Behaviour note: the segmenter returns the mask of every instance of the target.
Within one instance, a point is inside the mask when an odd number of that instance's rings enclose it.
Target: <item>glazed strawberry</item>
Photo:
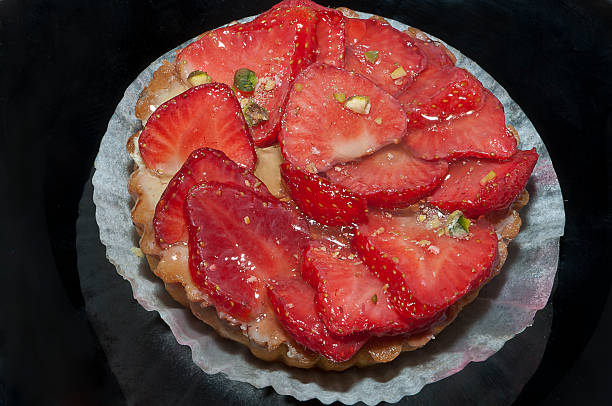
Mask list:
[[[368,335],[337,336],[328,331],[316,312],[314,301],[315,290],[298,277],[294,279],[283,281],[268,287],[272,305],[283,326],[293,337],[298,343],[309,349],[318,353],[335,362],[341,362],[349,360],[365,343],[368,339]]]
[[[494,161],[478,159],[469,159],[457,161],[451,164],[449,168],[449,174],[439,188],[427,200],[434,205],[446,211],[461,210],[466,216],[475,218],[482,214],[492,211],[504,209],[510,205],[524,188],[537,161],[538,155],[535,149],[525,151],[519,150],[509,159],[505,161]]]
[[[345,19],[340,11],[322,6],[309,0],[286,0],[273,7],[276,8],[301,6],[311,8],[316,12],[318,19],[316,26],[316,51],[317,49],[316,61],[339,67],[343,67],[344,63],[345,45]]]
[[[273,9],[261,15],[251,22],[220,28],[207,33],[181,51],[177,56],[176,64],[181,78],[187,82],[190,74],[197,71],[205,72],[213,81],[225,83],[235,88],[242,103],[253,134],[255,144],[259,146],[269,145],[275,141],[285,99],[291,82],[297,73],[316,59],[316,40],[315,33],[317,18],[316,11],[306,7],[284,7]]]
[[[185,204],[185,213],[189,234],[189,264],[193,281],[210,296],[219,312],[225,312],[242,321],[246,321],[260,309],[265,296],[265,286],[268,282],[294,277],[299,265],[297,256],[307,244],[309,237],[305,221],[293,210],[275,198],[262,196],[246,188],[214,182],[206,182],[190,189]]]
[[[422,128],[452,118],[459,117],[478,110],[484,105],[484,89],[481,83],[472,75],[464,69],[451,66],[438,69],[427,70],[419,75],[412,86],[407,89],[397,97],[407,113],[409,128]]]
[[[443,159],[453,159],[465,157],[470,157],[500,159],[506,159],[513,155],[516,150],[516,140],[510,130],[506,127],[503,106],[495,96],[485,89],[484,104],[480,110],[472,114],[434,124],[423,129],[413,129],[409,130],[404,140],[415,156],[428,160]]]
[[[368,204],[372,206],[390,208],[403,207],[416,202],[427,195],[440,185],[447,172],[448,163],[441,161],[431,162],[414,157],[406,147],[400,144],[388,146],[363,159],[336,166],[326,173],[332,183],[346,188],[354,194],[367,200]]]
[[[279,136],[283,155],[292,165],[304,168],[310,172],[324,172],[336,164],[353,160],[364,155],[370,154],[388,144],[399,142],[404,135],[406,127],[405,113],[398,101],[363,76],[338,68],[322,64],[313,64],[302,72],[295,80],[288,98]]]
[[[368,216],[368,223],[359,226],[352,244],[362,259],[382,281],[388,283],[392,303],[397,311],[406,318],[413,319],[417,322],[426,323],[465,294],[478,287],[489,276],[497,258],[497,236],[492,226],[484,219],[471,222],[457,213],[446,216],[434,209],[428,209],[423,212],[411,211],[389,215],[375,213]]]
[[[427,61],[410,36],[395,29],[387,23],[373,19],[360,19],[348,18],[346,24],[346,46],[345,69],[364,75],[390,94],[395,95],[402,91],[411,85],[416,75],[422,71]]]
[[[351,253],[350,249],[330,242],[312,241],[302,257],[302,274],[317,290],[315,302],[317,311],[324,322],[329,331],[337,335],[349,335],[362,332],[368,332],[379,335],[408,332],[411,327],[411,323],[401,318],[391,306],[386,292],[387,288],[363,263],[356,254]]]
[[[293,167],[288,163],[282,163],[281,168],[281,174],[292,198],[303,213],[309,217],[321,223],[334,226],[347,225],[360,222],[365,220],[367,206],[365,200],[357,197],[344,188],[332,184],[327,180],[317,175]]]
[[[201,148],[192,153],[181,168],[169,182],[156,207],[153,223],[157,241],[161,247],[165,248],[176,242],[185,242],[189,239],[184,214],[184,202],[189,189],[193,186],[205,181],[213,181],[241,186],[252,190],[263,197],[270,197],[271,195],[261,181],[242,167],[232,161],[221,151],[208,148]]]
[[[161,174],[170,176],[175,174],[193,150],[203,147],[208,147],[223,151],[232,160],[250,170],[255,167],[256,157],[251,136],[241,111],[240,105],[228,86],[218,83],[202,85],[192,88],[162,104],[149,118],[139,137],[139,146],[140,154],[147,167]]]

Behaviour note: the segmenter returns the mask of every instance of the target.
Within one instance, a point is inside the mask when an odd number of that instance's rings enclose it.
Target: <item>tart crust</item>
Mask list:
[[[187,245],[174,246],[162,252],[155,241],[152,221],[156,205],[170,178],[161,176],[145,167],[138,150],[138,132],[128,140],[127,149],[135,163],[127,188],[136,202],[131,213],[133,222],[140,237],[139,244],[153,272],[164,282],[165,288],[174,299],[193,313],[199,319],[213,328],[221,336],[243,344],[258,358],[267,361],[280,361],[290,366],[305,368],[317,367],[326,370],[342,371],[353,366],[363,367],[392,361],[402,353],[415,350],[424,346],[454,320],[462,309],[476,298],[481,288],[499,273],[507,257],[507,246],[517,235],[521,226],[521,219],[517,211],[527,203],[530,197],[525,189],[507,211],[488,214],[488,218],[493,224],[498,236],[498,261],[490,276],[480,288],[467,294],[448,308],[443,319],[426,330],[408,335],[373,337],[347,362],[336,363],[303,347],[283,331],[280,325],[273,316],[258,323],[257,328],[248,328],[233,321],[228,317],[220,317],[205,295],[195,286],[190,274],[187,259]],[[151,81],[141,94],[135,107],[135,114],[144,124],[152,112],[162,103],[186,90],[188,86],[180,78],[173,63],[164,60],[161,67],[155,72]],[[276,197],[286,199],[286,194],[282,187],[278,170],[279,154],[277,146],[257,150],[258,164],[255,173]],[[411,27],[406,34],[427,40],[425,33]],[[358,16],[354,11],[344,8],[338,9],[349,18]],[[449,55],[456,59],[448,49],[444,48]]]

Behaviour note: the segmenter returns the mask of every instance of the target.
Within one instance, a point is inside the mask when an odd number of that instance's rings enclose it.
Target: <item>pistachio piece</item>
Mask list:
[[[252,127],[264,121],[269,120],[269,116],[268,112],[265,108],[261,106],[256,103],[249,100],[242,100],[241,103],[242,111],[246,121],[249,127]]]
[[[462,237],[466,236],[469,231],[470,224],[471,224],[470,220],[465,217],[461,211],[457,210],[449,215],[446,221],[445,230],[448,235],[452,237]]]
[[[371,299],[373,303],[373,304],[377,304],[378,298],[377,299],[377,294],[374,294]]]
[[[253,71],[246,68],[241,68],[235,71],[234,78],[234,86],[239,90],[245,92],[253,92],[258,81],[256,74]]]
[[[479,182],[481,186],[483,186],[491,180],[492,180],[496,177],[496,173],[492,170],[484,176]]]
[[[379,52],[378,51],[374,51],[370,50],[372,51],[366,51],[364,54],[365,57],[367,61],[371,63],[375,63],[377,61]]]
[[[333,95],[334,99],[339,102],[342,103],[344,103],[346,100],[346,95],[343,93],[336,93],[336,91]]]
[[[266,91],[270,91],[274,89],[276,85],[274,79],[268,79],[266,83],[265,84],[264,88]]]
[[[212,79],[206,72],[198,70],[194,70],[196,71],[193,71],[189,74],[187,79],[191,86],[197,86],[203,84],[211,83]]]
[[[390,77],[395,80],[396,79],[398,79],[407,75],[407,74],[403,67],[402,66],[398,66],[394,71],[390,73]]]
[[[345,103],[345,107],[354,112],[360,114],[369,114],[371,106],[370,102],[369,97],[365,96],[352,96],[347,99]]]

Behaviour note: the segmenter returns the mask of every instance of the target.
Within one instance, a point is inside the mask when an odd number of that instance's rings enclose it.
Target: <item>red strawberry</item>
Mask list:
[[[297,257],[309,240],[306,222],[293,210],[275,198],[262,196],[246,188],[214,182],[206,182],[190,189],[185,204],[185,215],[189,232],[189,261],[191,274],[195,283],[212,298],[217,310],[227,313],[238,319],[245,321],[257,313],[263,303],[265,285],[270,282],[294,277],[299,264]]]
[[[316,26],[316,36],[317,48],[316,62],[320,62],[339,67],[343,67],[344,63],[345,37],[345,19],[340,11],[331,8],[323,7],[309,0],[285,0],[273,7],[275,8],[303,6],[301,7],[307,7],[316,11],[318,18]]]
[[[440,312],[465,294],[478,287],[489,275],[496,261],[497,247],[497,236],[492,226],[484,218],[471,223],[468,234],[458,224],[459,217],[454,214],[448,218],[436,210],[430,208],[424,212],[410,211],[394,215],[374,214],[369,215],[368,224],[360,225],[353,241],[354,247],[362,259],[381,280],[389,284],[389,292],[396,310],[403,316],[416,322],[427,323]],[[453,225],[449,227],[451,235],[444,234],[444,222],[454,217]]]
[[[229,159],[222,151],[206,148],[201,148],[192,153],[181,168],[170,181],[166,189],[162,195],[156,207],[153,222],[156,238],[163,249],[176,242],[186,242],[188,238],[188,233],[184,215],[184,202],[188,192],[191,187],[204,181],[213,181],[241,186],[251,189],[263,197],[272,196],[260,180],[246,170]]]
[[[253,137],[257,146],[265,146],[275,142],[284,103],[291,81],[300,70],[314,61],[316,48],[315,25],[317,21],[316,14],[313,10],[305,7],[273,8],[251,22],[220,28],[207,33],[181,51],[177,56],[176,64],[182,79],[187,80],[189,74],[197,70],[207,72],[213,81],[234,85],[234,74],[238,69],[245,68],[254,72],[257,78],[257,84],[251,93],[239,92],[240,98],[255,104],[267,112],[267,121],[262,114],[257,120],[251,122]]]
[[[448,165],[445,161],[432,162],[422,160],[413,156],[406,147],[400,144],[386,147],[367,157],[360,160],[337,166],[326,173],[329,179],[335,184],[340,185],[350,190],[353,194],[366,199],[369,205],[388,208],[403,207],[416,202],[427,195],[441,183],[447,172]]]
[[[331,226],[347,225],[364,221],[366,217],[366,201],[355,196],[343,188],[335,185],[317,175],[293,167],[288,163],[282,163],[281,168],[281,174],[292,198],[303,213],[317,221]]]
[[[444,46],[438,42],[432,40],[424,33],[414,29],[410,29],[407,34],[410,36],[413,42],[425,57],[426,61],[425,68],[422,73],[428,70],[433,70],[445,67],[446,66],[454,66],[455,63]]]
[[[484,104],[480,110],[472,114],[434,124],[424,129],[415,129],[409,130],[404,140],[415,156],[428,160],[443,159],[453,159],[465,157],[471,157],[501,159],[506,159],[513,155],[516,150],[516,140],[510,130],[506,127],[503,106],[494,95],[485,89]]]
[[[324,356],[333,362],[341,362],[349,360],[365,343],[368,339],[368,335],[337,336],[330,333],[316,312],[314,301],[314,289],[299,278],[286,280],[268,287],[272,305],[278,316],[282,325],[294,338],[301,345]]]
[[[439,188],[427,200],[439,208],[449,211],[460,210],[467,216],[475,218],[484,213],[507,208],[524,188],[537,161],[538,155],[535,149],[525,151],[519,150],[509,159],[505,161],[496,161],[473,159],[457,161],[451,164],[449,168],[449,174]]]
[[[208,147],[223,151],[231,159],[250,170],[255,167],[256,157],[251,136],[241,111],[240,105],[228,86],[215,83],[194,87],[164,103],[151,115],[139,137],[139,147],[140,153],[147,167],[165,175],[175,174],[193,150],[203,147]]]
[[[315,303],[317,311],[330,332],[339,335],[347,335],[363,332],[368,332],[378,334],[403,333],[408,332],[411,327],[410,322],[402,319],[391,306],[386,290],[387,286],[372,273],[355,254],[345,247],[336,244],[313,241],[302,257],[302,275],[312,282],[317,290]]]
[[[302,72],[295,80],[288,98],[279,136],[283,155],[292,165],[304,168],[311,172],[320,172],[328,170],[335,164],[352,160],[373,152],[390,143],[398,143],[404,135],[406,127],[405,113],[398,101],[364,77],[339,68],[321,64],[313,64]]]
[[[372,19],[358,19],[348,18],[346,24],[346,44],[345,69],[362,74],[371,80],[390,94],[395,95],[411,85],[415,76],[422,71],[427,61],[410,36],[395,29],[387,23]]]
[[[481,83],[472,75],[464,69],[451,66],[438,69],[429,69],[419,75],[412,86],[399,95],[398,99],[406,111],[410,128],[422,128],[441,121],[462,116],[480,109],[484,102],[484,89]]]

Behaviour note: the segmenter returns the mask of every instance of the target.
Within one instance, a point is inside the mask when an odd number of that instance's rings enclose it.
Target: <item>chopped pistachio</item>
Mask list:
[[[394,71],[390,73],[390,77],[395,80],[396,79],[398,79],[407,75],[406,71],[404,70],[402,66],[397,67]]]
[[[346,100],[345,105],[348,109],[356,113],[361,114],[369,114],[370,109],[371,105],[369,97],[365,96],[351,96]]]
[[[382,118],[380,117],[376,117],[378,118],[374,119],[374,122],[379,125],[383,124],[382,123]]]
[[[254,91],[256,84],[257,86],[258,79],[256,75],[253,71],[246,68],[241,68],[236,70],[234,76],[234,86],[239,90],[245,92],[250,92]]]
[[[375,63],[377,61],[379,52],[377,51],[366,51],[364,54],[367,61],[371,63]]]
[[[264,88],[266,91],[270,91],[274,89],[276,85],[275,81],[272,79],[268,79],[264,87]]]
[[[449,215],[447,219],[445,227],[445,231],[452,237],[462,237],[466,235],[469,231],[469,227],[471,223],[470,220],[465,217],[461,211],[457,210]]]
[[[242,100],[241,103],[243,114],[247,123],[249,127],[253,127],[261,122],[269,120],[269,116],[268,112],[265,108],[261,106],[256,103],[249,100]]]
[[[196,86],[204,84],[211,83],[212,79],[206,72],[198,70],[195,70],[190,73],[187,78],[189,82],[192,86]]]
[[[495,178],[496,177],[496,173],[493,171],[491,171],[482,178],[481,179],[479,183],[483,186],[491,180]]]
[[[334,99],[339,102],[342,103],[344,103],[346,100],[346,95],[343,93],[336,93],[336,91],[333,95]]]
[[[303,90],[303,86],[304,88],[303,84],[299,83],[298,82],[295,86],[295,90],[299,92],[299,91]]]
[[[377,304],[377,294],[374,294],[371,299],[374,304]]]

